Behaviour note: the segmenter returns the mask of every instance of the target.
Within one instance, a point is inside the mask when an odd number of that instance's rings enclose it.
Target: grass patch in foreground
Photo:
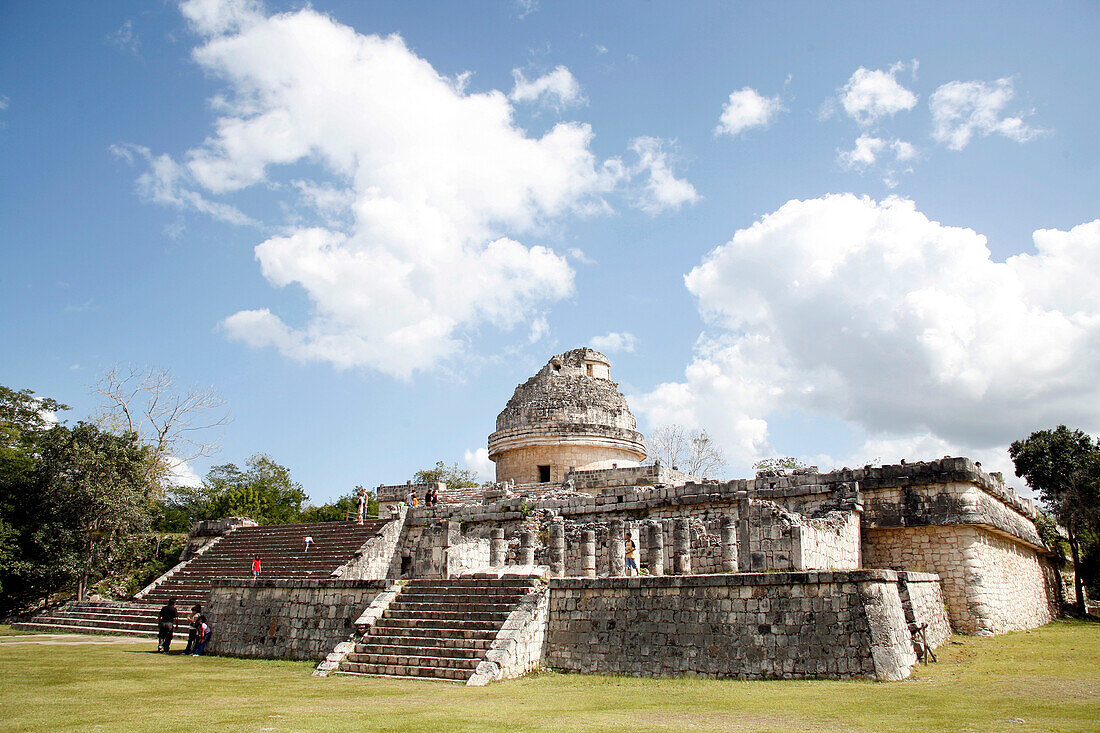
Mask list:
[[[986,639],[959,637],[939,650],[940,663],[917,668],[911,679],[897,684],[862,681],[779,681],[751,682],[699,679],[650,679],[546,673],[480,688],[414,681],[352,677],[311,678],[313,664],[154,654],[155,643],[64,646],[29,644],[0,645],[0,730],[253,731],[652,731],[656,730],[851,731],[1096,731],[1100,726],[1100,624],[1081,622],[1057,622],[1041,629]]]

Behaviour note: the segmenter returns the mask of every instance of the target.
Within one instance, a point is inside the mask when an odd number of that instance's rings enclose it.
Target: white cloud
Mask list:
[[[464,462],[467,469],[475,471],[483,482],[488,481],[495,480],[495,464],[489,459],[487,448],[480,448],[472,450],[466,450],[464,453]]]
[[[590,258],[581,248],[570,248],[567,252],[568,256],[581,264],[589,265],[596,264],[596,260]]]
[[[4,95],[0,94],[0,111],[6,110],[9,106],[10,102],[10,98]]]
[[[886,150],[893,151],[896,162],[906,162],[912,160],[916,157],[916,148],[911,143],[897,139],[890,141],[864,133],[855,142],[854,148],[849,151],[839,151],[838,156],[838,161],[843,168],[850,169],[863,169],[875,164],[880,154]]]
[[[700,198],[693,185],[685,179],[677,178],[670,167],[669,154],[664,148],[666,142],[654,137],[638,137],[631,142],[631,149],[639,156],[639,163],[631,170],[631,175],[648,174],[647,179],[640,193],[636,197],[632,205],[651,215],[670,209],[677,209],[685,203],[694,203]]]
[[[628,171],[618,158],[600,163],[591,152],[592,129],[581,123],[560,123],[536,138],[515,124],[511,102],[503,92],[466,93],[462,79],[444,77],[396,36],[363,35],[310,8],[266,17],[258,3],[191,0],[180,7],[202,39],[192,56],[205,72],[225,85],[211,105],[218,115],[212,134],[177,161],[136,146],[115,146],[118,155],[149,164],[137,185],[148,199],[246,224],[252,221],[235,207],[209,200],[249,188],[308,208],[316,215],[308,226],[295,214],[254,250],[263,274],[274,287],[300,286],[311,303],[310,313],[295,324],[261,304],[229,316],[221,324],[227,336],[256,347],[273,346],[292,358],[330,362],[338,367],[367,366],[401,378],[457,355],[470,334],[486,324],[507,330],[538,319],[547,304],[573,293],[573,272],[565,257],[546,248],[521,244],[522,236],[563,217],[609,211],[604,197],[636,176],[645,176],[647,210],[674,207],[695,197],[694,188],[672,175],[659,142],[634,148],[644,160]],[[529,84],[540,87],[534,98],[578,99],[563,68]],[[310,180],[301,179],[301,164],[309,164]]]
[[[132,20],[127,19],[117,30],[107,36],[107,40],[121,49],[128,51],[134,55],[139,55],[140,51],[140,39],[133,29],[133,24]]]
[[[167,459],[169,470],[168,482],[176,486],[196,488],[202,485],[202,480],[190,465],[185,461],[174,456],[168,456]]]
[[[601,336],[595,336],[589,339],[589,343],[591,347],[599,351],[607,353],[634,353],[637,342],[636,336],[628,332],[610,332]]]
[[[608,53],[608,48],[601,44],[595,44],[594,48],[598,56],[599,55],[603,55]]]
[[[559,65],[550,72],[531,81],[527,80],[521,69],[513,69],[514,87],[509,96],[512,101],[538,103],[557,110],[570,106],[586,103],[579,84],[567,67]]]
[[[975,81],[953,81],[939,87],[932,95],[930,104],[933,120],[933,138],[953,150],[961,150],[967,146],[976,132],[984,137],[996,133],[1018,142],[1027,141],[1046,131],[1026,125],[1022,116],[1002,117],[1005,108],[1015,95],[1012,78],[1002,78],[990,83]]]
[[[523,19],[538,10],[539,6],[538,0],[515,0],[515,4],[517,12],[517,19]]]
[[[528,342],[533,344],[539,341],[549,334],[550,328],[547,318],[542,315],[532,319],[529,327]]]
[[[771,97],[764,97],[751,87],[747,86],[730,94],[727,102],[724,106],[719,123],[715,130],[716,135],[724,133],[734,136],[749,128],[768,125],[775,115],[785,110],[779,96]]]
[[[889,70],[870,70],[861,66],[852,75],[840,92],[840,101],[847,114],[862,125],[872,125],[882,118],[892,116],[899,112],[912,109],[917,104],[917,96],[896,81],[896,73],[905,67],[901,63],[891,66]]]
[[[1008,442],[1043,426],[1066,423],[1094,432],[1100,425],[1100,286],[1100,219],[1068,230],[1038,230],[1033,236],[1036,254],[1021,254],[996,263],[979,233],[929,220],[911,201],[892,197],[880,202],[843,193],[805,201],[792,200],[717,248],[684,278],[712,330],[701,336],[683,381],[664,384],[631,402],[654,424],[673,422],[708,429],[724,443],[734,463],[743,466],[771,453],[767,420],[774,413],[793,410],[838,418],[871,437],[861,453],[873,458],[874,443],[923,446],[937,457],[949,452],[996,456]]]

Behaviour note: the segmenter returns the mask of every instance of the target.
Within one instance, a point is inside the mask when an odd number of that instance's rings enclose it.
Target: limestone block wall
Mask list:
[[[509,450],[495,456],[497,481],[513,480],[518,483],[536,483],[540,481],[538,465],[550,465],[550,482],[563,482],[571,468],[610,468],[614,462],[622,466],[637,466],[638,454],[634,451],[609,445],[563,444],[555,445],[536,445]]]
[[[387,586],[387,580],[246,580],[216,579],[213,584],[210,601],[205,611],[213,630],[207,652],[221,655],[320,661],[337,644],[354,632],[354,623],[361,613]]]
[[[738,503],[738,547],[739,569],[745,573],[772,570],[852,569],[860,567],[860,547],[859,514],[854,511],[832,511],[821,517],[810,518],[791,512],[768,500],[746,499]]]
[[[568,578],[550,580],[550,610],[547,630],[546,663],[552,668],[577,672],[626,674],[638,676],[673,676],[686,673],[739,678],[821,678],[866,677],[893,680],[905,678],[916,661],[894,571],[857,570],[832,572],[766,573],[602,579]]]
[[[539,587],[520,601],[512,611],[473,674],[467,682],[467,686],[482,686],[491,681],[516,678],[534,670],[542,663],[549,607],[549,590],[545,587]]]
[[[927,624],[924,634],[924,639],[933,650],[949,639],[952,631],[950,622],[943,599],[941,581],[938,575],[931,573],[909,572],[899,572],[899,590],[908,622],[913,633],[915,647],[919,636],[916,632],[915,625]]]
[[[964,633],[986,635],[1036,627],[1049,622],[1055,613],[1057,595],[1050,583],[1052,576],[1045,567],[1046,561],[1032,547],[983,527],[964,525],[864,529],[863,560],[865,566],[934,572],[942,578],[944,598],[954,628]]]
[[[332,573],[332,577],[347,580],[383,579],[392,576],[395,563],[395,555],[404,530],[404,521],[408,511],[402,507],[397,519],[388,522],[376,536],[370,538],[348,563]]]

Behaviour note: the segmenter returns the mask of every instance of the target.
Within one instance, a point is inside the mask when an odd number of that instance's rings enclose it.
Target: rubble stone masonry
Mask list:
[[[378,594],[387,589],[388,580],[241,580],[219,579],[214,582],[206,612],[213,630],[207,651],[213,654],[233,656],[319,661],[325,657],[337,643],[345,640],[354,630],[354,622]]]
[[[555,669],[579,672],[615,673],[642,676],[669,676],[692,673],[708,676],[746,678],[819,678],[866,677],[890,680],[906,678],[916,658],[899,589],[898,574],[887,569],[828,572],[762,573],[611,579],[564,578],[550,580],[550,609],[545,663]]]

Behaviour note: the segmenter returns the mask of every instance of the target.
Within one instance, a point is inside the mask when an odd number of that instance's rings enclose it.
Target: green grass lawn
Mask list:
[[[660,680],[547,673],[479,688],[415,681],[353,677],[312,678],[310,663],[155,655],[155,643],[34,644],[35,636],[15,637],[9,628],[0,626],[0,731],[365,731],[649,731],[653,730],[852,731],[1100,731],[1100,624],[1060,621],[1037,630],[984,639],[957,636],[938,651],[940,662],[916,669],[911,679],[893,684],[862,681],[762,681],[679,679]]]

